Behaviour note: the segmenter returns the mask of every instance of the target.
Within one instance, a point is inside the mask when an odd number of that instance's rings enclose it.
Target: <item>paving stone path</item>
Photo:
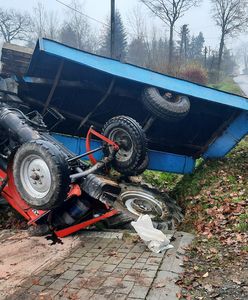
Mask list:
[[[5,299],[18,300],[23,300],[36,299],[45,300],[50,299],[69,300],[87,300],[116,299],[120,300],[129,299],[168,300],[174,300],[179,289],[175,283],[178,277],[178,274],[182,272],[182,265],[185,249],[193,239],[193,235],[179,232],[175,234],[174,248],[162,254],[155,254],[150,252],[142,242],[134,243],[115,238],[90,236],[91,235],[83,235],[81,245],[75,248],[67,258],[59,261],[48,267],[38,274],[32,276],[22,283],[17,292]]]

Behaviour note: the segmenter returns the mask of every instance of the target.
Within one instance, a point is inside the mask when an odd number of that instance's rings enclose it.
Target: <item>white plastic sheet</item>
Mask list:
[[[172,237],[167,236],[161,231],[155,228],[154,227],[151,219],[149,215],[142,215],[144,216],[140,216],[136,222],[135,221],[131,222],[131,224],[134,228],[140,237],[145,243],[150,250],[155,253],[159,253],[168,249],[173,248],[173,247],[170,243],[170,238]]]

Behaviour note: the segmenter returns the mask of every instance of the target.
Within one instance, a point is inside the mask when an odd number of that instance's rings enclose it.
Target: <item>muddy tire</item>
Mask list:
[[[147,110],[154,116],[162,120],[167,121],[175,121],[180,120],[188,114],[190,110],[190,102],[188,97],[186,96],[179,95],[171,99],[165,96],[162,96],[157,88],[153,87],[148,87],[143,90],[142,95],[142,101]]]
[[[126,172],[125,175],[126,176],[136,176],[140,175],[146,170],[147,170],[149,162],[149,159],[147,154],[146,156],[142,163],[136,167],[136,169],[130,173]]]
[[[14,181],[18,191],[25,202],[34,208],[46,210],[54,208],[60,205],[67,197],[70,185],[69,169],[65,155],[54,145],[48,141],[40,140],[35,140],[24,144],[18,149],[14,157],[13,168]]]
[[[121,174],[130,176],[137,174],[137,172],[141,173],[144,164],[147,158],[147,146],[146,137],[144,132],[141,126],[133,119],[129,117],[125,116],[118,116],[109,120],[105,125],[102,131],[103,135],[114,141],[118,144],[120,148],[115,157],[112,163],[113,168]],[[108,145],[104,145],[104,152],[106,156],[110,156],[111,149]]]
[[[120,206],[116,208],[122,211],[124,215],[126,215],[134,220],[137,220],[139,216],[143,215],[148,214],[151,218],[155,227],[160,228],[171,230],[175,229],[177,225],[181,223],[183,219],[183,215],[182,210],[177,204],[175,200],[169,197],[168,194],[161,192],[156,189],[145,184],[134,184],[124,183],[121,184],[122,190],[120,194],[118,204],[119,202]]]
[[[130,175],[134,176],[137,176],[141,174],[147,169],[149,163],[149,159],[147,154],[146,156],[142,163],[138,166],[133,174]]]

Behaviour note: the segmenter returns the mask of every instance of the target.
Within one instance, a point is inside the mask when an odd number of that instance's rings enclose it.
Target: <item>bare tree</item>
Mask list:
[[[145,18],[144,14],[143,14],[141,5],[137,5],[128,13],[127,18],[129,30],[133,33],[132,36],[134,36],[135,39],[144,39],[145,36],[147,36],[147,32]]]
[[[132,63],[141,66],[146,66],[149,58],[149,40],[147,32],[146,24],[145,19],[145,15],[143,10],[141,4],[137,4],[133,9],[128,12],[127,19],[128,23],[127,24],[129,28],[128,32],[132,33],[131,34],[131,40],[128,46],[128,51],[127,60]]]
[[[143,3],[158,17],[167,25],[169,26],[169,52],[168,59],[169,65],[171,65],[173,56],[173,42],[175,25],[178,20],[179,19],[192,7],[197,5],[202,1],[200,0],[139,0]]]
[[[83,12],[83,7],[78,0],[72,0],[70,4],[70,5],[73,9],[68,12],[68,20],[67,22],[70,26],[76,35],[77,43],[76,47],[80,49],[88,50],[92,50],[90,48],[91,41],[90,34],[90,26]]]
[[[60,27],[60,23],[58,19],[58,17],[56,13],[52,11],[50,11],[47,15],[47,26],[46,33],[48,38],[55,40],[58,38],[58,34]]]
[[[40,37],[46,37],[47,16],[47,13],[45,8],[42,2],[38,2],[34,8],[33,9],[33,16],[34,30],[36,37],[35,37],[36,39]]]
[[[30,32],[31,28],[31,21],[30,17],[28,13],[20,13],[13,9],[7,10],[0,9],[0,34],[6,42],[10,43],[14,40],[27,40],[28,33]]]
[[[43,3],[39,1],[33,9],[33,16],[32,14],[33,24],[34,38],[35,40],[40,37],[45,37],[53,39],[57,39],[58,35],[58,32],[60,28],[60,23],[59,21],[56,13],[52,11],[47,11]]]
[[[241,31],[245,30],[248,22],[248,15],[247,17],[248,9],[248,2],[245,0],[212,0],[213,8],[213,17],[216,23],[220,28],[221,32],[221,36],[219,48],[218,61],[218,74],[220,73],[225,43],[226,37],[238,35]]]
[[[88,21],[87,16],[84,12],[83,4],[78,0],[71,0],[70,5],[68,5],[65,11],[66,17],[63,22],[59,30],[59,40],[67,44],[80,49],[85,50],[92,52],[96,52],[99,47],[99,40],[97,37],[98,35],[96,31],[92,31],[91,27]]]

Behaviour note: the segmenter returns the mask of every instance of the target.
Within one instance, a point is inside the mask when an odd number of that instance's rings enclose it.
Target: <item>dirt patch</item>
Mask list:
[[[63,245],[59,244],[51,246],[47,240],[43,237],[30,237],[26,231],[17,232],[1,231],[0,234],[0,241],[1,245],[0,250],[0,298],[5,296],[14,292],[17,287],[28,277],[32,274],[36,274],[47,265],[50,265],[58,259],[62,257],[66,257],[73,247],[79,245],[80,241],[77,237],[70,237],[63,239]]]

